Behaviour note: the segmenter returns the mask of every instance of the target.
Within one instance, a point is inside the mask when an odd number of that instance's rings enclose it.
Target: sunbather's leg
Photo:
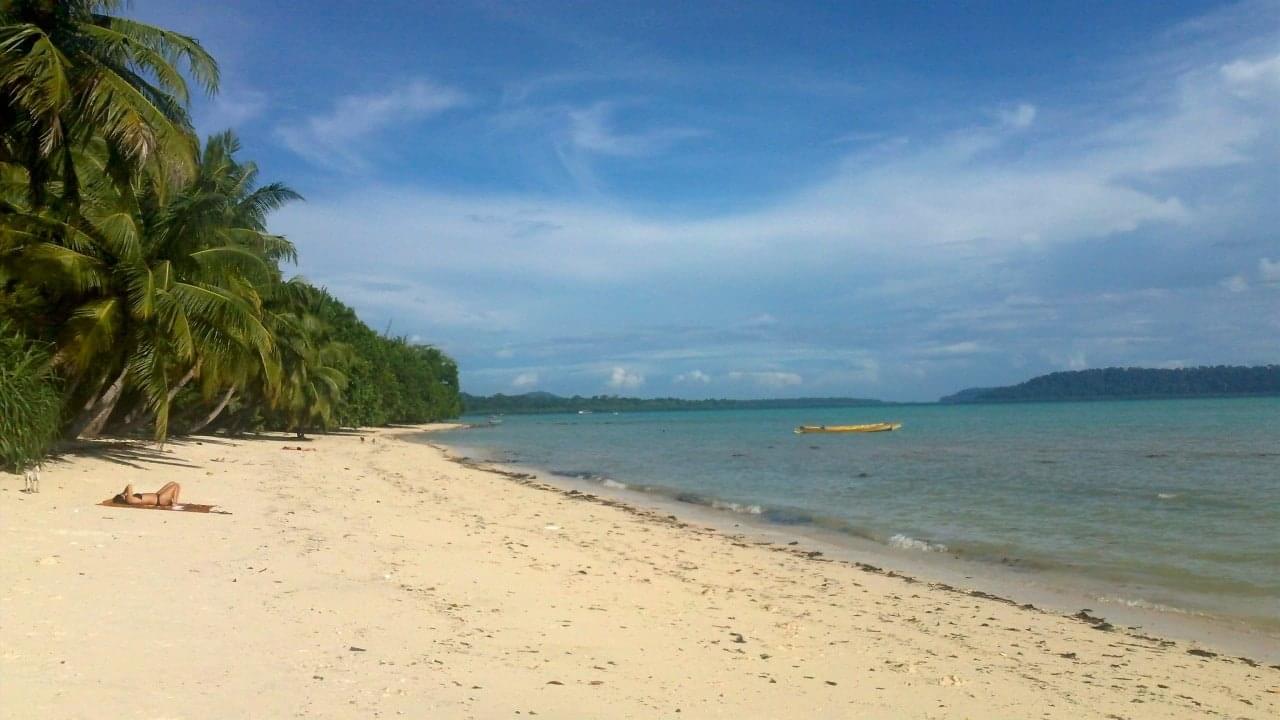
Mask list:
[[[168,482],[158,490],[156,494],[157,502],[156,504],[162,506],[170,506],[177,502],[181,488],[177,482]]]

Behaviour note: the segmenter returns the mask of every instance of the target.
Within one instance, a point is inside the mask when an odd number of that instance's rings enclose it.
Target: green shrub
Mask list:
[[[20,471],[40,461],[58,436],[60,427],[61,398],[46,354],[26,341],[22,336],[14,334],[6,325],[0,325],[0,468]]]

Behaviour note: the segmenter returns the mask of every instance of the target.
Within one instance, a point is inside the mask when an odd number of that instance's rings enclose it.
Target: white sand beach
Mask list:
[[[317,437],[313,440],[194,438],[165,447],[107,442],[96,455],[70,456],[46,465],[40,494],[21,494],[21,477],[0,475],[0,713],[7,718],[718,718],[1267,718],[1280,716],[1280,669],[1193,646],[1088,623],[807,555],[805,545],[767,544],[520,478],[464,467],[430,445],[404,441],[402,429]],[[218,504],[229,516],[96,506],[129,483],[150,491],[168,480],[179,481],[186,502]]]

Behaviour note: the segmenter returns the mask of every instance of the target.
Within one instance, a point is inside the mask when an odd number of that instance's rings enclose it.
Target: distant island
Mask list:
[[[942,398],[941,403],[978,403],[1131,399],[1260,396],[1280,395],[1280,364],[1254,367],[1220,366],[1175,369],[1111,368],[1057,372],[1036,377],[1016,385],[990,388],[970,388]]]
[[[692,400],[673,398],[634,398],[604,395],[588,397],[578,396],[564,397],[545,392],[532,392],[518,395],[497,394],[490,396],[478,396],[462,393],[464,412],[470,414],[488,414],[503,413],[516,414],[600,412],[666,411],[842,407],[876,406],[890,404],[876,399],[854,398],[809,398],[746,400],[718,399]]]

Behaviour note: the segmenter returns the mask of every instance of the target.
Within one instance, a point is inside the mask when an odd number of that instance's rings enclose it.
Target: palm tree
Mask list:
[[[123,173],[130,167],[148,166],[163,170],[166,162],[188,170],[193,163],[197,146],[188,115],[189,87],[177,66],[184,63],[189,74],[211,95],[220,81],[217,64],[195,39],[141,22],[105,14],[121,7],[121,0],[0,0],[0,162],[21,163],[29,172],[29,187],[34,205],[45,204],[44,183],[60,176],[65,200],[76,201],[80,178],[71,153],[75,146],[98,136],[106,140],[111,151],[113,173]]]
[[[60,296],[76,298],[60,336],[56,361],[74,380],[75,402],[84,402],[81,418],[72,431],[90,436],[99,434],[131,387],[153,417],[158,440],[166,435],[169,405],[179,389],[198,375],[203,358],[252,351],[268,362],[273,351],[271,337],[262,323],[261,289],[280,281],[276,258],[293,256],[293,247],[285,239],[263,232],[260,209],[297,196],[283,186],[268,186],[262,194],[252,188],[252,167],[239,171],[231,153],[235,139],[226,134],[211,141],[210,167],[203,166],[191,182],[161,191],[150,175],[138,175],[121,184],[106,170],[110,150],[102,140],[76,152],[76,163],[89,172],[77,213],[62,221],[50,210],[31,213],[26,241],[9,257],[34,281],[60,289]]]

